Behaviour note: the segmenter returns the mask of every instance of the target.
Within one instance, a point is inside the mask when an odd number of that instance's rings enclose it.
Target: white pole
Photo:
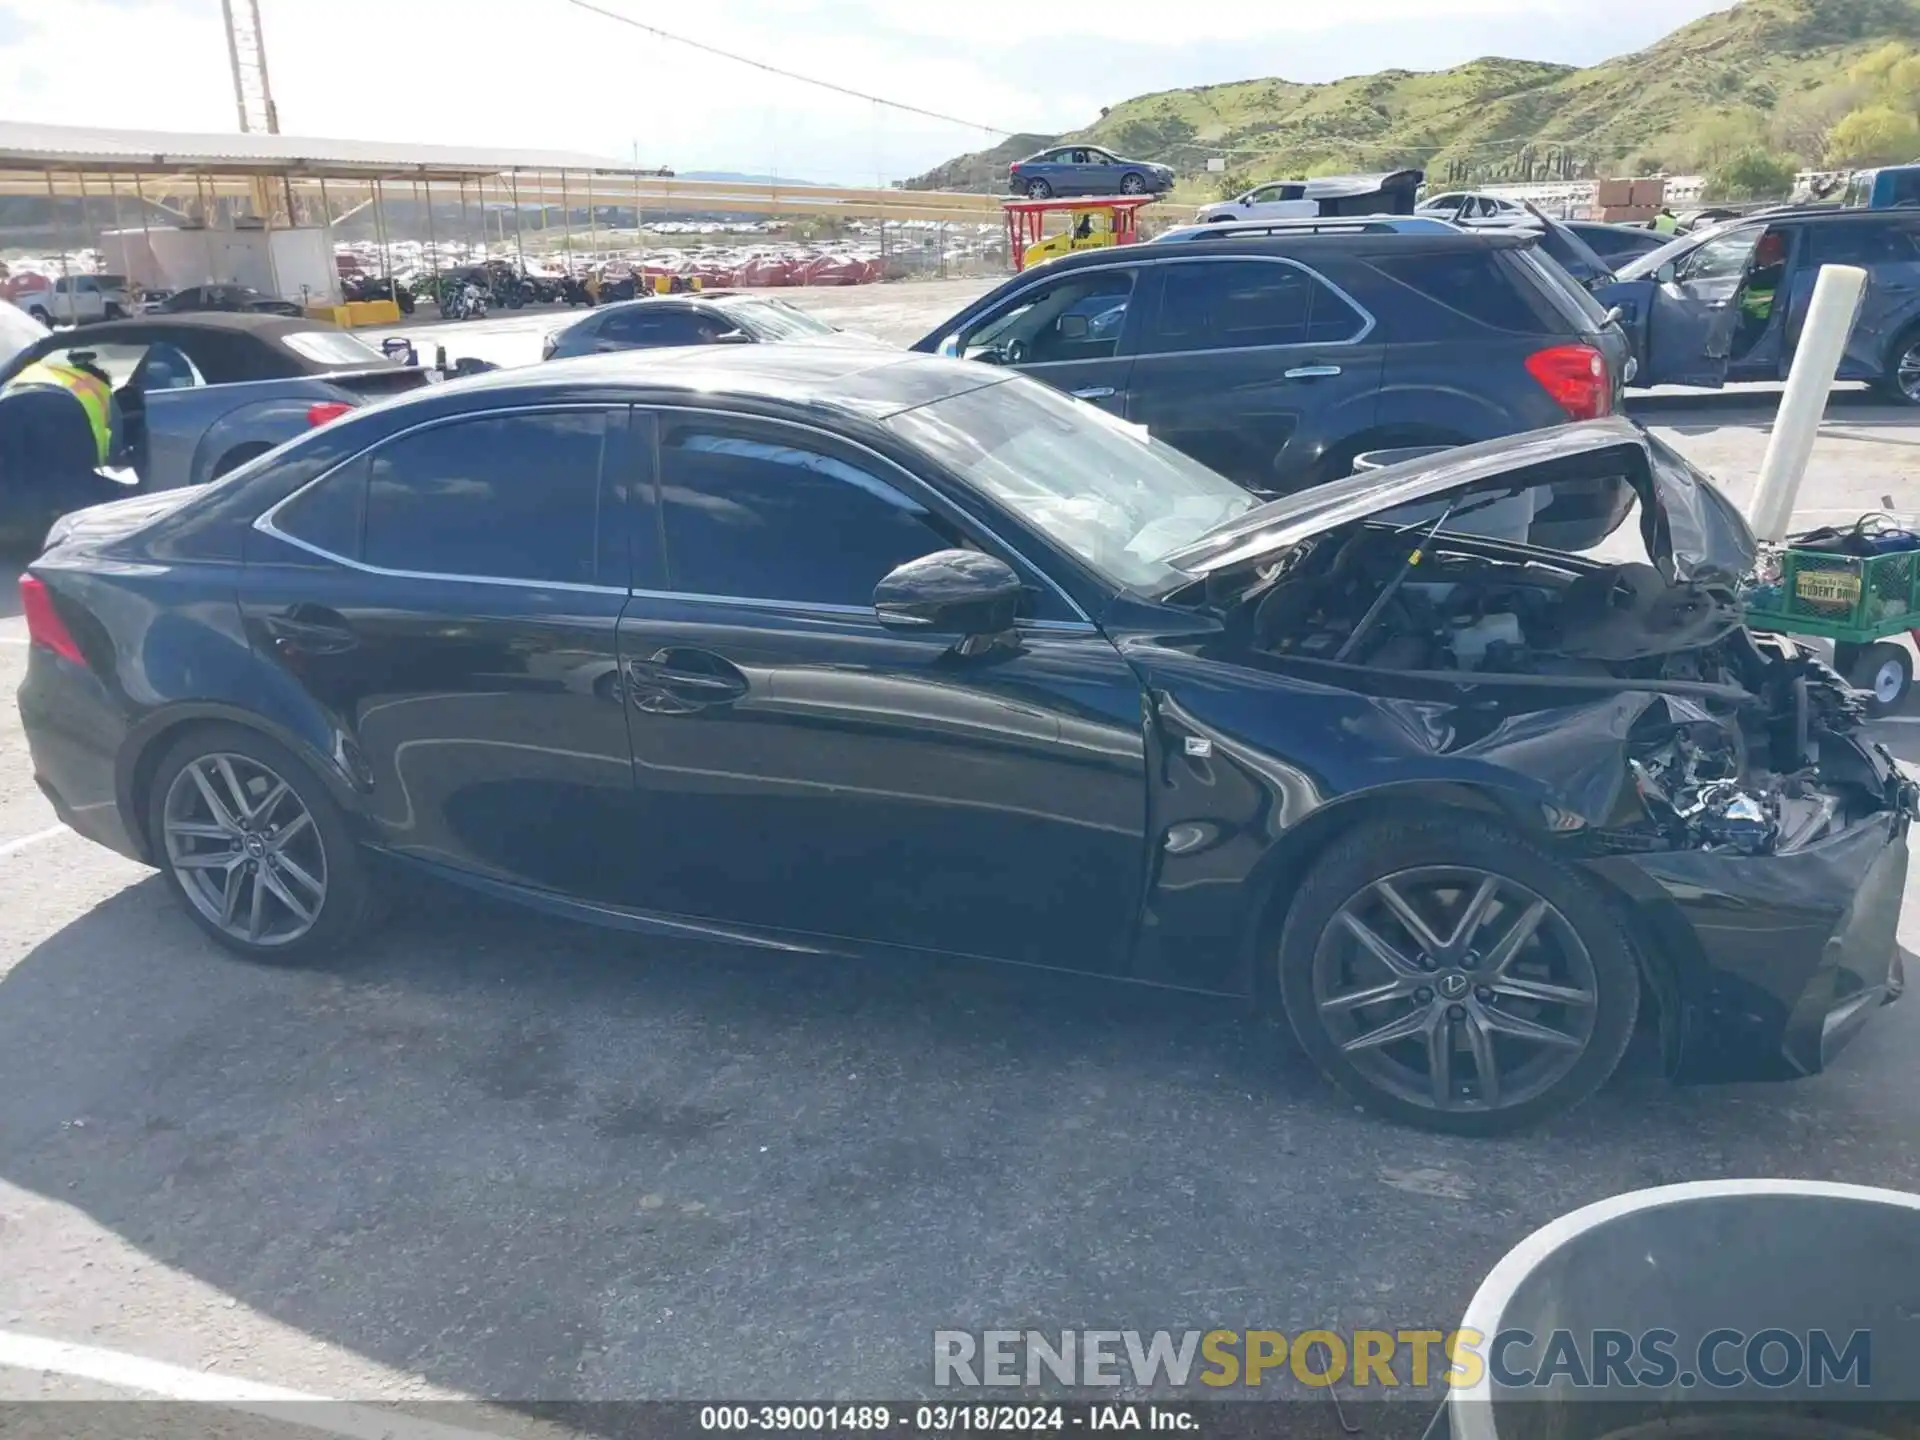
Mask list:
[[[1749,519],[1757,538],[1778,543],[1786,532],[1836,374],[1863,297],[1868,272],[1858,267],[1827,265],[1820,270],[1749,510]],[[1775,302],[1785,304],[1784,293]]]

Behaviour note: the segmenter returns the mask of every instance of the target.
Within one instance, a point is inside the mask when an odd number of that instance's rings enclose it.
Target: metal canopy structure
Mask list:
[[[143,184],[147,193],[190,192],[200,195],[255,196],[269,187],[288,197],[330,185],[343,188],[451,182],[512,205],[635,206],[654,212],[731,212],[967,221],[997,220],[1001,212],[994,196],[975,194],[816,186],[793,183],[675,179],[670,171],[577,152],[411,144],[256,133],[208,134],[114,129],[0,121],[0,194],[103,195],[117,184]]]

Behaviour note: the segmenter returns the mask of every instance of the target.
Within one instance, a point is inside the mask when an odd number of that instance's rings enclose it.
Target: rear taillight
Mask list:
[[[1582,344],[1568,344],[1545,349],[1529,355],[1525,362],[1527,370],[1572,420],[1583,420],[1606,416],[1612,411],[1612,385],[1605,357],[1598,349]]]
[[[22,574],[19,581],[22,610],[26,621],[30,645],[45,648],[61,658],[85,667],[85,657],[53,605],[50,593],[42,580],[30,574]]]
[[[307,412],[307,420],[309,427],[322,426],[351,412],[355,407],[350,404],[342,402],[319,402],[310,406]]]

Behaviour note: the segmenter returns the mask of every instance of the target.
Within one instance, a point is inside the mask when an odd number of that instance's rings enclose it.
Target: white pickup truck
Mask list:
[[[15,305],[44,324],[83,323],[124,318],[135,313],[137,308],[131,299],[126,277],[117,275],[73,275],[60,277],[48,283],[21,290],[13,297]]]

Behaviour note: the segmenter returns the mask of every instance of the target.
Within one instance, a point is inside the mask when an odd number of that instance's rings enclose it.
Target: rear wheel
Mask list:
[[[1481,1135],[1508,1132],[1565,1111],[1589,1096],[1614,1072],[1631,1036],[1639,1005],[1639,976],[1631,952],[1603,901],[1586,882],[1530,843],[1492,824],[1466,817],[1453,824],[1389,822],[1361,827],[1339,842],[1312,870],[1290,908],[1277,961],[1290,1026],[1323,1072],[1367,1108],[1397,1121],[1432,1130]]]
[[[374,917],[376,897],[370,875],[341,811],[316,775],[290,752],[268,738],[235,726],[210,726],[188,732],[171,746],[156,770],[148,804],[151,850],[174,894],[197,924],[219,943],[248,959],[274,964],[299,964],[342,946],[364,931]]]
[[[1051,185],[1044,179],[1036,178],[1027,183],[1026,194],[1030,199],[1043,200],[1051,197],[1053,193]]]

